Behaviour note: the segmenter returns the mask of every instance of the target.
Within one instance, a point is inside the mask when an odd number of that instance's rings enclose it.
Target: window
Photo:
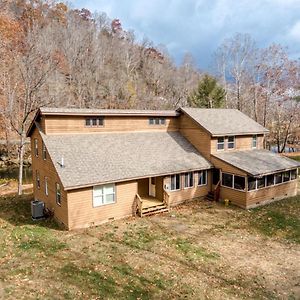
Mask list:
[[[89,117],[85,119],[85,125],[88,127],[99,127],[104,126],[104,117]]]
[[[45,182],[45,195],[48,196],[48,177],[46,177],[44,178]]]
[[[279,184],[282,183],[282,173],[279,173],[275,174],[275,184]]]
[[[115,184],[107,184],[109,185],[95,186],[93,188],[93,207],[96,207],[107,204],[115,203]]]
[[[38,157],[38,140],[36,139],[34,139],[34,148],[35,156]]]
[[[264,188],[265,186],[265,177],[260,177],[262,178],[258,178],[257,181],[257,189]]]
[[[236,175],[234,175],[234,189],[241,190],[245,190],[245,177],[240,176]]]
[[[187,172],[189,173],[185,173],[184,176],[185,180],[184,181],[184,186],[185,188],[189,188],[194,186],[194,181],[193,172]]]
[[[180,174],[175,174],[177,175],[171,175],[171,191],[178,190],[179,190],[181,186],[180,179]]]
[[[36,169],[36,184],[38,189],[40,189],[40,176],[38,171]]]
[[[58,183],[56,183],[56,203],[59,205],[61,205],[61,191],[60,184]]]
[[[290,180],[290,172],[288,171],[284,172],[283,173],[283,182],[286,182]]]
[[[270,174],[272,175],[267,175],[266,178],[266,186],[270,186],[274,185],[274,174]]]
[[[231,174],[226,173],[222,173],[222,185],[228,187],[233,188],[233,175]]]
[[[256,178],[252,177],[248,177],[248,191],[255,190],[256,188]]]
[[[224,137],[219,137],[217,141],[217,150],[224,150]]]
[[[220,179],[220,170],[215,168],[212,170],[213,180],[213,184],[216,185],[219,183]]]
[[[291,180],[293,180],[297,179],[297,169],[292,170],[290,171],[291,173]]]
[[[234,149],[235,147],[235,136],[229,136],[228,139],[228,149]]]
[[[257,135],[253,135],[252,140],[252,148],[257,148]]]
[[[163,117],[155,117],[153,118],[149,118],[149,125],[165,125],[166,123],[166,119]]]
[[[46,160],[47,153],[45,144],[44,143],[43,141],[42,146],[42,150],[43,160]]]
[[[206,185],[207,183],[207,170],[203,170],[203,171],[198,172],[198,185]]]

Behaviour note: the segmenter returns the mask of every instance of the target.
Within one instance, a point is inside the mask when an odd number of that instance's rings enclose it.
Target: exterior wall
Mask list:
[[[93,187],[69,191],[68,194],[68,211],[69,215],[68,226],[69,230],[83,228],[100,224],[113,219],[117,219],[132,215],[133,211],[133,205],[136,193],[137,193],[137,181],[129,181],[116,184],[115,188],[116,202],[112,204],[108,204],[97,207],[93,207]]]
[[[245,176],[248,174],[239,169],[232,166],[233,165],[227,164],[227,163],[212,156],[210,160],[216,168],[221,169],[222,172],[224,172],[238,175]]]
[[[181,174],[181,189],[177,191],[168,191],[170,195],[169,201],[171,206],[174,206],[188,200],[199,197],[203,197],[207,195],[210,190],[211,184],[211,173],[209,170],[207,173],[208,178],[207,179],[207,185],[199,186],[197,185],[198,181],[198,175],[196,172],[194,175],[194,186],[190,188],[184,188],[184,174]],[[165,177],[164,182],[165,186],[166,184],[170,185],[170,177],[168,176],[169,177]]]
[[[210,134],[205,131],[201,126],[188,116],[185,114],[181,114],[180,116],[179,125],[179,129],[181,134],[207,159],[210,159],[211,147],[211,146],[210,142],[211,138]]]
[[[297,195],[298,179],[277,185],[269,187],[267,187],[257,190],[247,192],[247,197],[246,208],[249,208],[265,204],[270,202]]]
[[[59,134],[82,133],[109,132],[132,131],[174,131],[178,130],[178,117],[166,117],[166,125],[149,125],[149,117],[145,116],[104,116],[104,126],[98,127],[85,127],[85,116],[44,116],[42,120],[43,120],[46,134]]]
[[[68,227],[68,215],[67,198],[67,194],[64,190],[61,182],[57,174],[54,166],[47,151],[46,160],[43,160],[42,153],[42,139],[36,127],[32,133],[31,140],[32,168],[33,174],[33,183],[34,199],[43,201],[48,209],[54,212],[55,217],[66,227]],[[61,188],[61,206],[56,203],[56,183],[59,183]],[[34,149],[34,139],[38,139],[38,147],[39,153],[38,157],[35,156]],[[40,180],[40,188],[37,187],[36,176],[36,170],[40,171],[39,172]],[[48,177],[48,197],[45,193],[45,176]]]
[[[212,154],[217,153],[219,153],[223,151],[227,151],[244,150],[253,150],[252,145],[252,139],[253,135],[244,135],[240,136],[235,136],[235,148],[233,149],[227,149],[227,137],[225,137],[225,148],[226,149],[217,151],[217,137],[213,137],[211,140],[211,152]],[[257,147],[254,149],[264,149],[264,136],[262,135],[257,135]]]
[[[221,186],[220,191],[220,199],[223,200],[227,199],[231,201],[231,203],[243,208],[246,208],[246,204],[247,192],[233,189]]]

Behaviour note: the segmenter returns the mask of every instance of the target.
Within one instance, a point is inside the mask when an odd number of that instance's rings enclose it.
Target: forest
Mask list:
[[[155,45],[149,40],[138,41],[135,37],[134,31],[122,28],[121,20],[109,18],[105,12],[93,13],[86,9],[75,9],[64,3],[52,0],[0,0],[0,139],[5,148],[1,149],[9,154],[13,142],[17,144],[19,161],[22,162],[26,140],[26,130],[35,112],[41,106],[92,108],[101,108],[174,109],[181,106],[237,108],[270,130],[268,143],[277,147],[278,152],[283,152],[287,144],[297,144],[299,137],[300,111],[300,62],[289,58],[288,49],[279,44],[272,44],[265,48],[258,48],[255,41],[249,34],[239,33],[223,41],[212,55],[213,64],[210,70],[203,71],[199,69],[193,57],[187,52],[180,64],[176,64],[165,47]]]

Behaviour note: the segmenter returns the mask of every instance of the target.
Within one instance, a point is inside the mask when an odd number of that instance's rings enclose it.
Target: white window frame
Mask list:
[[[252,148],[255,149],[257,148],[257,137],[258,139],[257,135],[253,135],[252,138]],[[254,145],[255,143],[255,147]]]
[[[181,174],[174,174],[170,176],[170,191],[179,191],[181,188]],[[172,177],[176,178],[175,179],[175,189],[172,189]],[[179,187],[180,188],[176,189],[177,181],[176,176],[178,176],[179,180]]]
[[[49,195],[48,186],[48,177],[46,177],[44,178],[45,188],[45,195],[48,196]]]
[[[235,143],[236,139],[235,136],[228,136],[227,141],[227,149],[230,150],[235,149]],[[229,138],[233,138],[233,142],[229,142]],[[229,147],[230,144],[233,144],[233,147]]]
[[[219,137],[217,139],[217,151],[224,151],[225,147],[225,137]],[[219,145],[223,145],[223,148],[221,149],[219,149]],[[220,141],[218,140],[222,138],[223,140],[223,142],[218,142]]]
[[[39,154],[38,151],[39,153],[38,148],[38,140],[36,137],[34,140],[34,152],[36,157],[40,156],[39,155]]]
[[[194,173],[192,172],[188,172],[184,173],[184,189],[186,189],[193,188],[194,186]],[[188,183],[190,183],[191,178],[192,180],[192,186],[188,185],[190,186],[186,186],[186,175],[188,178]],[[192,179],[191,177],[192,175]]]
[[[222,172],[221,181],[221,186],[226,187],[224,188],[229,188],[234,189],[234,174],[226,172]],[[231,175],[232,177],[232,184],[231,188],[230,186],[223,185],[223,174]]]
[[[113,183],[114,184],[110,184],[95,186],[93,188],[93,200],[92,198],[93,206],[94,208],[106,205],[115,204],[116,202],[116,197],[115,184]],[[111,202],[107,202],[105,198],[109,195],[113,195],[113,201]],[[108,188],[109,189],[112,188],[114,192],[110,193],[108,192]]]
[[[198,171],[198,186],[203,186],[207,185],[207,174],[208,174],[207,170],[201,170],[203,171]],[[203,173],[205,173],[205,183],[199,184],[202,172]]]

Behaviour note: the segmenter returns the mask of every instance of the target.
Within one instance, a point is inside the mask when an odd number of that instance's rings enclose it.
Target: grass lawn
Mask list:
[[[9,299],[278,299],[299,299],[300,291],[299,281],[300,261],[300,197],[295,197],[260,208],[248,211],[233,207],[225,207],[221,204],[202,201],[196,201],[175,209],[171,213],[147,218],[126,219],[109,223],[93,228],[71,232],[63,231],[52,220],[33,222],[30,218],[30,202],[32,195],[20,197],[0,197],[0,298]]]

